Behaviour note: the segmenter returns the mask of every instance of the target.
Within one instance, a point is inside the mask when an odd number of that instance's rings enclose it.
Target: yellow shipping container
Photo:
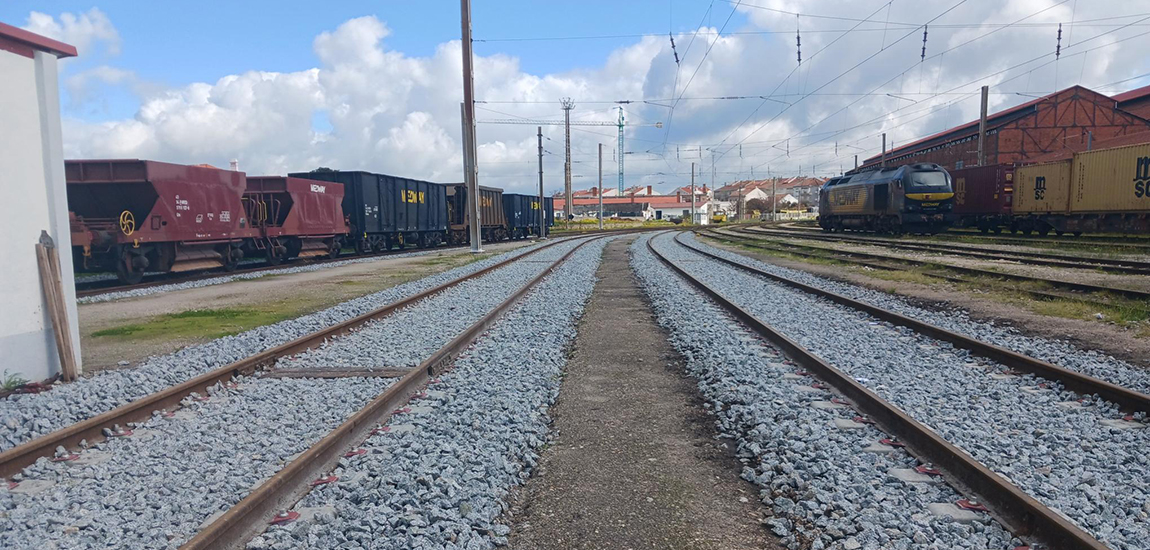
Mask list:
[[[1111,212],[1150,211],[1150,143],[1077,153],[1074,160],[1074,183],[1070,206],[1072,212]]]
[[[1022,214],[1065,213],[1069,205],[1072,161],[1068,160],[1033,165],[1016,168],[1014,175],[1014,188],[1012,198],[1013,212]]]

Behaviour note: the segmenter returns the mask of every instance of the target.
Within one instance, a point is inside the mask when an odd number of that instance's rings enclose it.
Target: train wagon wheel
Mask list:
[[[342,242],[337,238],[332,241],[330,245],[328,255],[327,253],[328,258],[332,259],[336,259],[341,255],[342,247]]]
[[[239,247],[232,245],[228,245],[224,250],[222,254],[223,268],[227,271],[233,271],[237,269],[243,257],[243,254]]]
[[[357,239],[355,243],[355,250],[357,255],[365,255],[371,252],[371,246],[366,239]]]
[[[144,275],[144,270],[135,268],[133,260],[135,255],[126,250],[121,255],[116,267],[117,277],[122,283],[132,285],[140,283]]]
[[[266,262],[270,265],[275,266],[282,264],[287,254],[286,248],[277,241],[273,240],[269,240],[265,249]]]

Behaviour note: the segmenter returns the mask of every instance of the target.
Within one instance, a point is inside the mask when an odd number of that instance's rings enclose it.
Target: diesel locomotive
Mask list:
[[[937,164],[910,164],[845,175],[828,180],[821,190],[818,222],[824,231],[839,231],[848,230],[899,233],[935,233],[945,230],[954,220],[953,210],[954,192],[952,180],[947,171]]]

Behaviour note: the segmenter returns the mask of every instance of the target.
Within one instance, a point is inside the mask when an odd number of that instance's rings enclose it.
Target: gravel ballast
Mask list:
[[[32,496],[4,491],[0,507],[13,522],[6,529],[1,519],[0,526],[12,547],[33,548],[49,543],[65,547],[176,547],[213,516],[239,501],[252,489],[395,382],[384,378],[311,379],[243,379],[237,388],[215,387],[215,396],[204,404],[192,398],[170,419],[159,414],[130,437],[112,438],[80,456],[108,458],[102,463],[78,466],[41,459],[19,478],[25,483],[54,481],[57,486]],[[403,351],[421,361],[491,308],[578,243],[565,242],[540,253],[530,261],[518,262],[451,290],[450,295],[429,298],[395,313],[399,322],[376,321],[351,334],[327,342],[322,349],[297,356],[290,366],[336,368],[333,358],[371,357],[389,350],[397,342],[409,343]]]
[[[906,329],[885,323],[858,312],[707,259],[674,243],[668,236],[655,239],[657,249],[730,299],[868,387],[1008,479],[1046,505],[1065,514],[1080,527],[1116,549],[1145,549],[1150,535],[1150,457],[1144,451],[1150,447],[1150,433],[1140,412],[1127,430],[1113,423],[1124,416],[1114,405],[1094,397],[1077,395],[1050,381],[1047,389],[1035,387],[1043,381],[1032,376],[1002,376],[1006,367]]]
[[[868,549],[1007,548],[1013,538],[998,524],[982,513],[973,523],[961,523],[927,512],[927,503],[953,503],[961,497],[943,483],[903,483],[887,473],[894,468],[914,468],[918,461],[903,452],[878,453],[862,452],[863,448],[887,436],[870,425],[855,429],[837,429],[832,421],[850,419],[855,413],[849,409],[824,410],[811,405],[814,401],[827,402],[833,394],[810,390],[811,377],[784,378],[800,371],[777,351],[748,331],[696,291],[647,251],[645,236],[632,245],[632,265],[652,303],[660,323],[671,333],[672,342],[686,360],[687,371],[698,380],[698,388],[715,414],[718,431],[737,442],[739,455],[746,465],[742,476],[761,487],[760,499],[777,515],[766,524],[789,548]]]
[[[1119,385],[1145,393],[1150,393],[1150,371],[1132,365],[1095,350],[1081,349],[1065,341],[1047,339],[1023,334],[1014,328],[971,319],[967,312],[959,309],[939,310],[926,309],[909,303],[902,298],[883,292],[818,276],[803,271],[766,263],[701,242],[691,233],[682,237],[690,245],[703,248],[707,251],[765,271],[858,300],[956,332]]]
[[[392,417],[385,432],[364,441],[365,455],[343,460],[333,473],[340,481],[315,488],[296,508],[307,518],[288,525],[273,527],[250,543],[248,548],[417,548],[486,549],[505,543],[509,527],[496,522],[507,506],[504,499],[509,489],[527,478],[548,435],[547,409],[557,396],[568,344],[575,338],[575,324],[594,285],[594,277],[605,239],[584,246],[511,309],[456,362],[454,368],[430,385],[426,397],[412,402],[410,411]]]
[[[36,437],[104,412],[154,392],[183,382],[195,376],[335,324],[481,269],[511,257],[516,257],[534,249],[529,247],[516,250],[342,303],[321,311],[186,348],[170,354],[150,358],[135,368],[105,371],[70,383],[53,385],[53,390],[39,394],[14,394],[0,401],[0,452]]]
[[[234,505],[296,454],[304,451],[393,382],[384,378],[302,379],[245,379],[235,389],[213,388],[207,401],[188,399],[172,419],[156,415],[127,437],[114,437],[78,454],[97,463],[85,465],[41,459],[19,476],[22,485],[50,481],[55,485],[36,494],[19,494],[0,489],[0,547],[14,549],[65,548],[175,548],[195,534],[206,519]]]
[[[413,367],[489,312],[578,244],[571,242],[561,244],[535,254],[525,261],[517,262],[477,279],[468,281],[406,307],[384,318],[373,321],[353,333],[326,343],[317,349],[280,361],[276,367],[297,368],[305,364],[310,367],[329,368],[358,367],[363,368]]]

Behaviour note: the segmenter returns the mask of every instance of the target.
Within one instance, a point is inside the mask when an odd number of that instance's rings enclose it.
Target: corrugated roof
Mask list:
[[[1130,90],[1114,96],[1112,96],[1114,100],[1120,103],[1142,98],[1150,95],[1150,85]]]

